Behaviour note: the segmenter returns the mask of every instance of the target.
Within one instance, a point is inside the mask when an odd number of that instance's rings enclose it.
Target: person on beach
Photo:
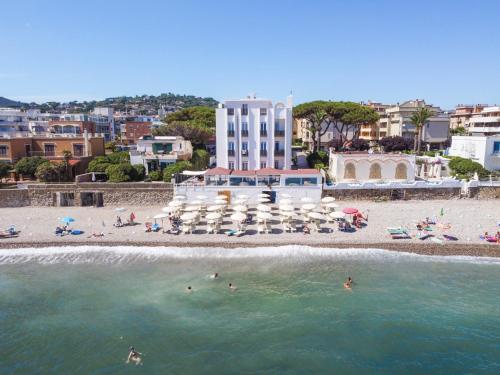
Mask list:
[[[186,289],[186,290],[188,293],[192,293],[193,291],[192,287],[190,286],[189,285]]]
[[[303,233],[306,234],[310,234],[311,232],[309,226],[306,224],[304,224],[303,229]]]
[[[237,287],[235,286],[231,283],[230,282],[228,286],[230,290],[234,292],[236,289],[237,291]]]
[[[120,216],[117,216],[117,218],[115,226],[118,227],[122,227],[123,225],[122,221]]]
[[[351,277],[349,276],[347,280],[344,282],[343,287],[347,289],[351,289],[351,288],[353,281]]]
[[[126,362],[127,364],[131,361],[135,362],[136,365],[139,365],[141,362],[141,357],[142,353],[137,352],[133,346],[132,345],[129,349],[129,354]]]

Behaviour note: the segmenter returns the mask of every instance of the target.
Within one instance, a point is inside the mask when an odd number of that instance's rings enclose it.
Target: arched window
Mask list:
[[[406,180],[408,179],[407,172],[407,168],[406,164],[402,163],[398,163],[396,167],[395,174],[395,179],[402,180]]]
[[[381,173],[381,168],[379,163],[374,163],[370,165],[369,179],[380,179],[382,178]]]
[[[344,178],[344,179],[348,179],[355,180],[356,178],[356,169],[354,164],[352,163],[348,163],[345,165]]]

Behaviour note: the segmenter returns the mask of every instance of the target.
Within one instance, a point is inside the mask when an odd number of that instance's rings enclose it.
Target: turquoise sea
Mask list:
[[[360,374],[500,374],[500,259],[436,258],[375,250],[344,250],[295,247],[246,249],[112,248],[85,247],[11,250],[0,250],[0,374]],[[143,354],[143,366],[124,364],[130,344]],[[355,281],[352,291],[345,290],[341,284],[349,274]],[[209,275],[215,272],[220,274],[220,280],[212,280]],[[229,281],[239,288],[235,291],[228,290]],[[192,294],[184,290],[189,284],[195,290]]]

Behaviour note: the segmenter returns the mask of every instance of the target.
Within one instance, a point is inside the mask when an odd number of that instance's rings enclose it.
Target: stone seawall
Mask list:
[[[0,189],[0,207],[16,207],[29,206],[30,204],[29,194],[28,190],[24,189]]]
[[[380,200],[421,200],[444,199],[449,199],[460,198],[461,188],[434,188],[430,189],[408,188],[402,189],[341,189],[323,190],[323,196],[332,196],[339,200],[369,200],[373,201]]]
[[[472,198],[483,199],[500,199],[500,187],[498,186],[480,186],[482,187],[478,187],[470,188],[470,197]]]

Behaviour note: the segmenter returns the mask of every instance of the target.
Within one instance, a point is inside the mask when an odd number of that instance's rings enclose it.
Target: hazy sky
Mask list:
[[[283,99],[292,89],[296,103],[317,99],[396,102],[419,97],[448,109],[459,103],[500,103],[500,1],[444,1],[311,1],[208,1],[126,1],[18,1],[2,2],[0,9],[0,96],[28,101],[103,99],[112,96],[170,92],[213,97],[219,99],[241,97],[252,91],[265,98]]]

